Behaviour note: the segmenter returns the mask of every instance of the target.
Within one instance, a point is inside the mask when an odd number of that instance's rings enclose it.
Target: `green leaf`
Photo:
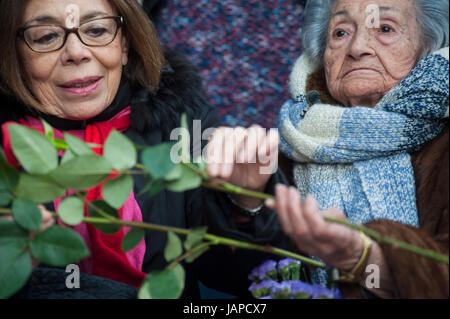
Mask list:
[[[131,229],[125,236],[122,242],[122,249],[127,252],[131,250],[139,244],[143,238],[145,234],[145,231],[141,229]]]
[[[65,151],[69,148],[68,144],[62,139],[58,138],[55,138],[51,141],[53,145],[57,150],[61,150]]]
[[[0,220],[0,246],[13,242],[14,243],[18,243],[22,246],[26,245],[29,239],[29,232],[22,228],[17,225],[14,221],[4,220]]]
[[[146,278],[139,289],[138,294],[138,299],[152,299],[150,292],[150,283]]]
[[[180,239],[176,234],[171,231],[170,230],[167,234],[167,242],[164,251],[164,255],[165,259],[169,262],[173,260],[181,255],[183,251],[182,248],[182,244]]]
[[[185,272],[181,265],[177,264],[174,268],[170,269],[166,269],[162,271],[155,271],[150,273],[146,279],[140,290],[138,294],[138,299],[176,299],[180,297],[184,288],[185,276]]]
[[[82,155],[74,158],[65,163],[49,174],[52,179],[59,184],[67,188],[78,190],[88,189],[98,185],[99,184],[110,175],[112,168],[106,159],[100,156],[94,155]]]
[[[208,246],[203,246],[205,247],[201,247],[201,248],[190,255],[185,259],[187,263],[191,263],[192,262],[204,253],[209,250],[210,247]]]
[[[134,185],[133,178],[129,175],[122,175],[106,182],[103,187],[102,194],[105,201],[111,206],[115,208],[120,208],[125,202],[129,197]]]
[[[165,143],[145,149],[142,153],[142,163],[150,174],[154,179],[158,179],[163,177],[172,170],[175,164],[171,159],[170,155],[170,151],[174,144],[173,142],[169,143]]]
[[[118,170],[130,169],[136,165],[137,157],[137,153],[133,143],[126,137],[122,134],[114,130],[113,130],[107,139],[104,146],[104,155],[107,160]]]
[[[189,250],[201,243],[207,231],[207,227],[206,226],[197,228],[189,233],[184,243],[185,250]]]
[[[21,174],[19,179],[19,183],[17,187],[17,196],[21,198],[27,199],[39,203],[44,203],[49,202],[54,199],[58,198],[64,195],[66,191],[66,189],[56,184],[54,181],[50,180],[45,176],[36,176],[25,174]]]
[[[0,152],[0,190],[5,190],[14,191],[17,185],[19,178],[19,173],[16,169],[9,165],[4,157],[3,152]]]
[[[82,155],[92,155],[94,154],[90,147],[80,139],[66,132],[64,135],[65,140],[73,154],[81,156]]]
[[[40,118],[40,120],[43,124],[44,128],[44,135],[51,141],[53,139],[54,135],[53,129],[52,128],[44,119]]]
[[[5,207],[10,204],[13,198],[13,196],[7,191],[0,190],[0,207]]]
[[[137,196],[141,196],[142,194],[146,194],[148,198],[149,197],[152,197],[161,192],[165,187],[164,181],[162,180],[151,180],[140,192]]]
[[[51,266],[60,267],[65,266],[68,264],[75,263],[89,256],[89,252],[81,236],[75,231],[71,229],[58,226],[53,226],[40,233],[30,242],[30,250],[33,256],[43,263]]]
[[[57,151],[50,141],[42,134],[32,129],[19,125],[9,125],[9,131],[13,152],[26,171],[33,174],[46,174],[55,169],[58,164],[58,160]]]
[[[61,165],[66,163],[75,157],[75,155],[72,150],[68,149],[69,150],[66,150],[61,160]]]
[[[24,286],[31,274],[32,268],[31,258],[27,251],[25,246],[20,242],[10,242],[10,243],[0,245],[0,252],[1,259],[0,266],[0,297],[1,299],[10,297]]]
[[[179,285],[180,293],[178,297],[177,298],[180,296],[182,291],[183,291],[185,284],[185,273],[184,268],[180,265],[182,264],[176,264],[173,269],[174,272],[177,278]]]
[[[182,192],[193,189],[198,188],[201,184],[202,180],[200,176],[196,172],[189,168],[184,165],[180,165],[182,171],[181,176],[178,180],[170,181],[165,184],[167,189],[174,192]]]
[[[42,223],[42,216],[41,212],[36,203],[23,199],[19,198],[14,200],[12,206],[12,211],[15,221],[21,226],[26,229],[34,231],[38,231]]]
[[[84,204],[82,200],[76,197],[69,197],[64,199],[61,203],[58,208],[58,215],[64,223],[74,226],[80,224],[84,217]]]
[[[164,181],[173,181],[178,179],[181,178],[183,171],[182,164],[177,164],[163,177]]]
[[[114,219],[119,219],[119,215],[117,210],[110,206],[104,201],[100,200],[98,200],[91,202],[96,208],[101,210],[106,216],[106,217],[93,208],[94,207],[89,206],[89,216],[96,218],[106,218],[108,217]],[[120,230],[121,226],[113,224],[99,224],[93,223],[94,226],[102,232],[106,234],[112,234],[116,233]]]

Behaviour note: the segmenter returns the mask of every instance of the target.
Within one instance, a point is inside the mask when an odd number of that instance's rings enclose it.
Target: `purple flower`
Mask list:
[[[249,290],[255,298],[259,298],[270,295],[273,288],[274,287],[278,285],[278,283],[272,280],[265,280],[259,283],[252,283],[250,287],[249,286]]]
[[[283,281],[294,280],[299,280],[300,278],[300,270],[301,262],[290,258],[287,258],[280,261],[279,260],[278,267],[278,271]]]
[[[326,288],[318,284],[315,284],[313,285],[314,291],[313,299],[335,299],[336,297],[340,297],[340,293],[341,292],[337,293],[333,290]]]
[[[250,280],[253,282],[260,282],[259,277],[259,267],[257,267],[253,269],[250,274],[248,278]]]
[[[334,299],[343,299],[343,297],[341,292],[337,287],[334,292],[335,292]]]
[[[298,265],[299,266],[301,265],[301,261],[290,258],[286,258],[284,259],[279,261],[278,264],[278,269],[279,271],[283,268],[290,266],[292,264]]]
[[[280,282],[282,283],[278,283],[272,288],[271,295],[273,299],[288,299],[290,298],[291,288],[291,284],[288,282]]]
[[[267,260],[257,268],[253,269],[249,276],[250,281],[259,282],[269,279],[276,280],[278,279],[276,268],[277,263],[273,260]]]
[[[294,280],[296,281],[291,281],[291,294],[293,298],[298,299],[308,299],[315,295],[315,288],[313,285],[303,282],[299,280]]]

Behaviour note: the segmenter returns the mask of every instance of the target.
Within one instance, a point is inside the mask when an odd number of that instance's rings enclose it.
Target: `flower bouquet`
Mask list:
[[[252,282],[249,288],[249,290],[255,298],[262,299],[341,299],[342,295],[338,289],[329,289],[320,285],[307,283],[300,280],[301,261],[287,258],[277,262],[273,260],[268,260],[256,268],[250,273],[249,278]]]

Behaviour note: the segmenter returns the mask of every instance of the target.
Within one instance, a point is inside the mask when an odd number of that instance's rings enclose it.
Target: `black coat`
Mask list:
[[[186,111],[192,137],[192,120],[196,119],[201,120],[202,130],[220,125],[216,111],[208,103],[202,89],[201,80],[192,65],[179,55],[173,52],[167,52],[166,57],[170,65],[163,73],[158,91],[153,95],[146,90],[131,87],[123,82],[117,96],[111,107],[98,116],[94,120],[104,120],[117,113],[117,107],[122,108],[131,104],[131,127],[125,133],[131,140],[139,145],[151,146],[169,141],[172,129],[179,126],[181,114]],[[263,207],[261,214],[245,224],[236,224],[231,214],[237,210],[224,194],[204,188],[194,190],[180,193],[164,190],[156,196],[149,198],[144,195],[136,198],[141,209],[144,222],[166,225],[182,228],[194,228],[207,224],[209,233],[244,241],[287,248],[288,239],[283,235],[275,212]],[[199,298],[198,280],[210,287],[238,296],[245,297],[249,296],[248,289],[250,283],[247,278],[251,270],[266,259],[276,257],[270,254],[246,250],[233,250],[225,246],[218,246],[212,248],[192,264],[185,264],[186,274],[186,285],[183,297]],[[146,235],[146,251],[142,270],[147,273],[156,269],[162,269],[167,265],[163,253],[167,237],[166,233],[149,231]],[[62,120],[46,117],[47,121],[55,127],[63,129],[74,129],[87,123]],[[275,183],[286,182],[279,172],[270,178],[266,191],[273,194]],[[139,194],[146,183],[142,178],[134,175],[135,187],[135,194]],[[12,111],[8,117],[15,119],[21,116],[21,112]],[[15,110],[21,109],[16,106]]]

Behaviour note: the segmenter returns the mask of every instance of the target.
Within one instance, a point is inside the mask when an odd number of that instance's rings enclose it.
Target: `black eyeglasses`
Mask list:
[[[75,28],[66,28],[62,26],[54,25],[36,25],[20,28],[18,32],[18,36],[24,39],[24,40],[30,49],[36,52],[43,53],[56,51],[62,48],[65,44],[70,33],[75,33],[82,43],[88,46],[104,46],[110,44],[115,38],[118,32],[118,29],[123,26],[123,18],[120,16],[109,16],[88,21]]]

